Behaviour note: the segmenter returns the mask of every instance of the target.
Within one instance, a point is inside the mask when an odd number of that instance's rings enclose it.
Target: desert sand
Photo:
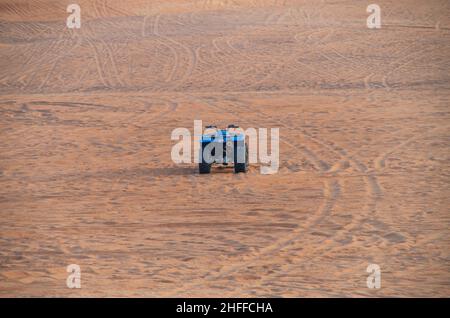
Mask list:
[[[73,0],[0,0],[0,297],[36,296],[239,297],[317,297],[450,296],[450,188],[450,5],[448,1],[376,1],[381,8],[382,29],[367,29],[367,1],[228,0],[100,1],[80,0],[82,23],[81,29],[66,28],[66,8]],[[257,164],[246,174],[235,174],[229,169],[215,169],[211,175],[199,175],[195,164],[177,165],[171,161],[171,131],[179,126],[193,129],[194,119],[221,126],[233,123],[244,127],[280,127],[280,171],[274,175],[261,175]],[[366,284],[368,264],[378,264],[381,269],[381,289],[369,289]],[[68,264],[81,266],[81,289],[69,289],[66,284]]]

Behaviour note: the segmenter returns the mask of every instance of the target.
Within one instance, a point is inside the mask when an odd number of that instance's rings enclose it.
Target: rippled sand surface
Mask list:
[[[82,28],[74,31],[65,27],[67,1],[33,0],[0,0],[0,297],[9,296],[245,296],[324,297],[345,296],[450,296],[449,234],[450,178],[450,4],[446,1],[378,1],[382,11],[382,29],[372,31],[366,27],[366,4],[353,1],[224,1],[215,0],[125,1],[78,1],[82,9]],[[261,175],[257,164],[246,174],[234,175],[230,169],[215,169],[211,175],[199,175],[195,165],[175,165],[170,158],[172,129],[179,127],[193,128],[193,119],[222,126],[232,123],[245,127],[280,127],[280,169],[278,174]],[[81,289],[66,288],[66,266],[73,263],[81,266]],[[381,269],[381,290],[367,289],[367,265],[378,264]]]

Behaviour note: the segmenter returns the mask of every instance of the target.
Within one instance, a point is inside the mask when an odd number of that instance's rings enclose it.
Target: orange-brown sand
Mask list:
[[[253,1],[249,0],[77,1],[82,9],[82,29],[68,29],[65,24],[69,1],[31,0],[0,0],[0,296],[136,296],[140,297],[183,296],[258,296],[311,297],[450,296],[449,188],[450,176],[450,6],[448,1],[377,1],[382,11],[382,29],[367,29],[367,3],[356,1]],[[231,169],[215,169],[211,175],[198,175],[195,164],[175,165],[171,160],[171,131],[178,127],[193,128],[193,119],[222,126],[233,122],[243,127],[280,127],[280,171],[273,175],[260,175],[258,165],[252,165],[248,174],[233,174]],[[66,266],[73,263],[81,266],[81,289],[68,289]],[[366,266],[375,263],[381,267],[381,289],[368,289]]]

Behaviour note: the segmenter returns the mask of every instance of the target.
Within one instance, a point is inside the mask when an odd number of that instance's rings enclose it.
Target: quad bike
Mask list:
[[[233,164],[235,173],[246,173],[248,170],[248,146],[246,142],[245,134],[241,131],[234,130],[240,127],[233,125],[229,125],[227,129],[219,129],[215,126],[206,126],[205,133],[201,136],[199,171],[200,174],[207,174],[211,172],[211,165],[216,164],[227,166]]]

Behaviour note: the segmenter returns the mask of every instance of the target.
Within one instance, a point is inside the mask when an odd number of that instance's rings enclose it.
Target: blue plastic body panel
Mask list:
[[[218,130],[216,134],[214,135],[202,135],[201,140],[202,143],[207,142],[213,142],[211,141],[218,142],[223,142],[225,143],[229,141],[244,141],[245,139],[245,135],[243,134],[231,134],[226,130]]]

